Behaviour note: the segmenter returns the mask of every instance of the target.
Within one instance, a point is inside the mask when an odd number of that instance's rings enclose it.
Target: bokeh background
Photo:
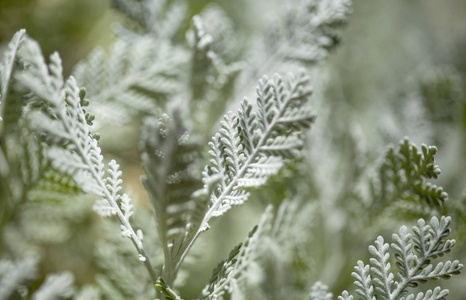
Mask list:
[[[370,1],[354,0],[354,11],[349,17],[348,26],[343,30],[341,45],[330,55],[321,72],[327,76],[332,85],[326,85],[324,93],[327,101],[339,103],[339,110],[347,113],[338,114],[334,123],[323,125],[340,127],[340,132],[347,125],[347,121],[360,115],[359,124],[365,129],[381,122],[409,135],[416,144],[433,143],[440,149],[437,162],[443,171],[440,183],[450,195],[451,201],[465,202],[466,188],[466,108],[463,91],[466,91],[466,0],[425,1],[407,0],[388,1],[380,0]],[[108,48],[113,40],[112,26],[116,22],[121,22],[124,17],[110,6],[110,2],[105,0],[0,0],[0,45],[5,46],[15,32],[24,27],[30,36],[40,43],[45,55],[58,51],[63,59],[65,75],[70,75],[74,66],[97,46]],[[418,77],[429,73],[433,69],[454,75],[457,93],[453,96],[458,103],[453,115],[450,108],[443,116],[448,122],[440,118],[434,132],[426,132],[422,124],[399,123],[396,119],[383,120],[383,111],[378,114],[366,114],[367,110],[375,110],[374,104],[390,102],[398,103],[399,115],[406,109],[403,102]],[[199,262],[189,273],[188,283],[182,293],[188,297],[196,297],[210,275],[212,269],[221,259],[225,258],[230,249],[244,238],[251,227],[256,224],[267,201],[267,195],[258,193],[256,202],[253,198],[244,206],[236,208],[215,224],[214,228],[199,243],[193,251],[199,254]],[[91,204],[77,211],[70,207],[70,213],[78,216],[74,224],[69,225],[69,231],[59,243],[42,243],[40,246],[45,258],[42,263],[44,273],[68,268],[76,275],[78,284],[92,283],[97,269],[95,265],[95,245],[92,238],[102,234],[98,228],[99,218],[84,212]],[[264,26],[263,20],[257,16],[271,14],[282,8],[283,0],[221,0],[215,1],[189,0],[189,15],[198,14],[209,2],[215,2],[223,8],[232,19],[238,36]],[[139,163],[138,134],[126,138],[123,147],[102,135],[102,147],[106,155],[117,158],[123,167],[125,187],[131,191],[139,205],[147,207],[148,200],[139,179],[143,173]],[[466,299],[465,274],[447,283],[452,292],[451,299]],[[336,295],[352,281],[348,275],[345,280],[332,278],[336,273],[322,272],[324,282],[330,285]],[[463,244],[454,255],[466,261],[466,235],[462,235]],[[351,249],[359,248],[361,253],[349,253],[354,258],[368,249],[366,244]],[[388,136],[386,140],[396,142],[404,136]],[[432,107],[432,111],[442,110],[446,104],[442,103]],[[238,47],[243,48],[242,39],[237,39]],[[130,127],[138,128],[140,123],[136,121]],[[332,249],[323,249],[318,255],[322,255]],[[349,274],[351,266],[343,268]],[[343,135],[331,139],[344,139]],[[190,27],[186,21],[186,30]]]

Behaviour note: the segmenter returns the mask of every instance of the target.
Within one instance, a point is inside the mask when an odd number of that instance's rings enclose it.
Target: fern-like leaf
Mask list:
[[[428,146],[422,145],[420,150],[406,138],[402,140],[397,148],[390,147],[386,153],[382,164],[379,168],[377,176],[373,178],[370,184],[370,195],[367,203],[366,208],[374,211],[373,217],[384,212],[387,207],[394,211],[398,206],[402,206],[406,214],[410,211],[420,211],[421,204],[425,203],[432,209],[440,210],[444,208],[444,203],[448,200],[448,195],[443,188],[435,185],[428,180],[437,179],[440,174],[440,170],[439,166],[435,164],[434,158],[438,149],[434,146]],[[413,206],[408,210],[407,205]]]
[[[73,73],[80,85],[86,86],[88,93],[94,95],[90,108],[102,121],[117,122],[128,121],[132,115],[145,115],[156,112],[160,104],[169,97],[179,91],[183,67],[188,59],[187,53],[179,48],[163,42],[156,41],[152,38],[145,36],[136,36],[128,39],[118,39],[114,44],[108,58],[101,49],[97,49],[90,54],[86,61],[80,62],[75,68]]]
[[[16,75],[22,71],[22,65],[20,61],[20,54],[27,38],[24,30],[20,30],[14,36],[3,56],[0,66],[0,187],[0,227],[6,224],[8,219],[15,217],[19,205],[30,198],[30,192],[41,178],[48,164],[44,150],[44,146],[39,137],[34,134],[25,117],[31,108],[32,100],[18,87]]]
[[[214,269],[209,283],[203,290],[203,295],[209,299],[228,299],[238,297],[237,299],[263,299],[292,297],[293,291],[281,288],[288,284],[292,285],[296,283],[294,275],[290,274],[291,265],[295,263],[296,255],[300,256],[296,250],[309,241],[307,231],[299,234],[299,228],[306,228],[314,207],[308,204],[300,205],[299,201],[284,201],[274,214],[271,205],[266,209],[258,225],[250,233],[247,239],[242,243],[233,248],[226,260],[222,262]],[[311,299],[329,299],[328,288],[320,284],[316,284],[312,288]],[[280,282],[281,284],[275,288],[273,282]],[[295,232],[293,237],[286,233]]]
[[[383,237],[379,236],[375,242],[375,246],[371,245],[369,248],[369,251],[373,257],[370,260],[371,266],[371,271],[374,275],[373,280],[375,284],[375,289],[378,295],[383,299],[387,300],[392,299],[392,291],[394,283],[394,279],[395,275],[391,271],[391,265],[389,261],[390,255],[388,252],[389,248],[389,244],[384,242]]]
[[[225,299],[229,293],[238,293],[237,289],[242,285],[245,285],[247,280],[252,279],[248,277],[249,272],[259,272],[257,264],[258,258],[263,254],[261,248],[270,230],[271,222],[273,215],[271,206],[269,206],[263,215],[259,223],[249,234],[248,238],[242,243],[236,246],[230,253],[227,259],[216,267],[208,284],[203,291],[203,296],[207,299]],[[259,274],[255,273],[253,277],[259,276]],[[262,280],[257,278],[256,280]]]
[[[121,198],[119,192],[121,183],[118,163],[110,161],[108,172],[110,176],[104,180],[104,166],[100,148],[95,135],[91,134],[90,125],[92,118],[83,111],[82,103],[85,98],[85,91],[78,89],[75,79],[71,77],[64,83],[62,72],[61,61],[57,53],[52,54],[50,58],[51,62],[47,65],[36,42],[28,39],[22,49],[21,56],[27,67],[28,71],[17,76],[20,83],[34,94],[46,109],[46,113],[42,112],[37,112],[31,116],[31,121],[38,126],[34,129],[40,133],[45,133],[51,146],[49,153],[50,160],[54,168],[72,177],[83,191],[93,193],[104,198],[112,209],[106,215],[115,213],[121,223],[122,233],[125,237],[130,238],[138,251],[140,260],[143,261],[155,284],[157,277],[145,253],[141,234],[136,234],[129,221],[132,211],[132,206],[128,197],[124,195]],[[103,202],[99,201],[96,209],[102,209]]]
[[[190,29],[187,33],[188,42],[191,48],[191,61],[189,82],[191,93],[190,110],[195,113],[192,116],[198,125],[203,126],[200,130],[209,131],[213,125],[219,118],[218,111],[224,111],[227,103],[228,96],[232,94],[235,81],[237,76],[242,68],[242,63],[237,62],[227,64],[219,53],[214,52],[218,43],[210,33],[205,28],[206,25],[202,17],[195,15],[192,20]],[[217,34],[215,38],[220,38],[221,34]]]
[[[357,272],[353,272],[352,275],[355,280],[354,284],[357,288],[356,293],[363,297],[366,300],[375,300],[374,292],[374,288],[372,285],[372,278],[370,274],[370,265],[365,265],[362,261],[358,261],[354,269]]]
[[[187,238],[182,250],[182,255],[175,269],[179,267],[190,248],[201,232],[209,228],[211,218],[221,215],[235,205],[241,205],[248,199],[249,193],[244,187],[258,187],[265,183],[270,176],[277,173],[286,159],[298,155],[301,144],[298,139],[300,130],[309,127],[315,119],[315,115],[308,107],[309,98],[312,92],[309,86],[309,78],[301,73],[297,78],[290,74],[286,82],[277,74],[270,81],[266,76],[259,82],[258,93],[258,111],[254,113],[245,99],[237,116],[230,112],[223,118],[220,131],[214,136],[209,144],[211,160],[203,172],[203,183],[218,181],[214,186],[210,198],[209,208],[196,232]],[[307,112],[306,119],[296,124],[287,122],[288,118],[296,114],[298,107]],[[208,190],[205,186],[203,190]]]
[[[322,61],[327,57],[329,52],[339,44],[339,31],[346,23],[347,17],[352,11],[350,0],[302,0],[297,3],[289,6],[290,8],[285,10],[279,18],[272,18],[268,20],[268,24],[263,41],[256,43],[251,51],[251,57],[249,60],[253,67],[247,78],[256,77],[260,74],[266,74],[270,69],[289,72],[294,68],[304,66],[308,67],[316,64]]]
[[[198,158],[198,145],[190,140],[189,135],[182,123],[180,111],[175,110],[172,118],[165,114],[158,120],[149,120],[145,122],[141,146],[142,150],[141,158],[147,177],[143,179],[143,183],[150,196],[151,202],[156,214],[158,232],[161,239],[165,255],[164,278],[170,286],[175,275],[173,264],[177,262],[179,245],[189,231],[188,226],[195,226],[196,222],[192,218],[199,203],[193,193],[202,186],[200,179],[195,177],[194,172]],[[203,205],[205,211],[206,202],[202,201]]]
[[[188,31],[187,36],[188,41],[192,49],[191,70],[190,84],[193,95],[191,96],[193,100],[199,100],[205,98],[208,90],[213,81],[215,81],[215,63],[216,55],[211,48],[213,42],[213,38],[209,33],[205,31],[203,21],[200,16],[194,16],[191,23],[191,29]]]
[[[412,229],[413,234],[408,233],[406,226],[401,227],[398,234],[393,234],[393,243],[389,246],[380,235],[373,245],[369,246],[369,251],[373,257],[370,260],[370,265],[365,265],[360,260],[351,276],[355,279],[356,293],[368,300],[380,299],[394,300],[401,299],[405,300],[438,299],[444,299],[448,294],[448,290],[443,290],[439,287],[429,291],[415,295],[409,292],[408,288],[434,279],[447,278],[459,273],[463,266],[458,260],[441,262],[435,265],[431,263],[432,260],[448,253],[455,244],[455,240],[446,239],[450,232],[449,226],[451,221],[451,217],[441,217],[440,220],[434,216],[428,225],[422,218]],[[396,264],[399,271],[394,275],[390,262],[390,248],[395,252]],[[345,296],[340,299],[349,299],[346,291]],[[369,275],[369,267],[371,272]]]
[[[150,0],[145,0],[141,1],[135,0],[112,0],[112,5],[132,19],[138,22],[143,28],[143,32],[147,32],[153,35],[159,40],[168,39],[173,39],[179,32],[183,25],[186,15],[188,7],[184,1]]]
[[[265,78],[260,81],[258,89],[258,114],[253,113],[247,102],[243,103],[238,115],[247,119],[240,119],[232,113],[227,114],[222,122],[220,131],[214,137],[211,143],[211,164],[207,167],[204,177],[220,175],[222,178],[212,196],[210,208],[205,221],[211,217],[209,213],[217,215],[223,213],[233,205],[241,204],[249,197],[243,187],[257,187],[264,183],[270,176],[277,173],[286,158],[292,158],[299,154],[299,149],[303,146],[298,134],[302,128],[310,127],[316,116],[307,106],[311,91],[308,84],[308,78],[302,74],[298,78],[290,77],[286,83],[277,75],[271,80]],[[307,112],[305,123],[288,123],[288,118],[296,113],[296,108],[301,108]],[[228,196],[235,196],[238,201],[230,201]]]

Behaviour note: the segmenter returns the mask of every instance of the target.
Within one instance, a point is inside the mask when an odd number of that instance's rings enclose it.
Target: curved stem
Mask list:
[[[142,242],[137,235],[129,222],[122,212],[116,201],[112,201],[108,200],[108,203],[114,208],[117,213],[116,214],[122,225],[126,227],[130,232],[130,238],[132,242],[139,254],[145,258],[143,262],[150,276],[153,283],[156,284],[158,277],[151,263],[150,258],[146,254]],[[89,167],[88,170],[101,188],[106,199],[111,199],[113,198],[107,188],[101,177],[97,173],[93,166],[93,163],[89,159],[84,150],[81,146],[79,142],[76,142],[76,139],[71,139],[71,141],[74,145],[79,155],[86,165]],[[61,120],[63,120],[62,124],[63,124],[66,131],[71,134],[72,133],[64,115],[62,110],[58,110],[58,115]]]
[[[196,233],[190,241],[188,245],[184,250],[179,261],[175,267],[175,272],[178,271],[186,256],[189,251],[200,234],[208,224],[217,208],[223,203],[225,197],[230,194],[232,190],[236,185],[238,180],[243,177],[250,165],[257,157],[261,150],[261,148],[267,140],[275,127],[275,125],[286,110],[287,105],[290,101],[298,85],[297,82],[291,87],[288,97],[281,108],[280,106],[278,113],[274,116],[273,120],[269,123],[270,125],[262,135],[256,146],[253,151],[244,164],[230,183],[226,187],[213,205],[209,209],[205,215]]]

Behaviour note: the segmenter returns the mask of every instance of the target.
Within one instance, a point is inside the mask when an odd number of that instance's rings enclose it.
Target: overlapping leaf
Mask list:
[[[74,69],[74,75],[78,83],[86,87],[89,93],[94,96],[90,108],[102,121],[110,121],[116,123],[121,123],[129,120],[132,115],[144,115],[155,113],[166,99],[179,91],[183,67],[188,59],[187,53],[178,47],[173,46],[164,41],[155,40],[147,36],[136,36],[126,39],[118,39],[114,44],[108,58],[101,49],[94,50],[85,61],[80,62]]]
[[[356,293],[368,300],[383,299],[387,300],[406,299],[444,299],[448,294],[448,290],[443,290],[438,287],[425,293],[413,294],[407,289],[430,280],[450,277],[459,273],[463,266],[459,261],[449,261],[432,264],[433,260],[448,253],[455,244],[455,240],[448,240],[447,237],[450,233],[449,225],[451,221],[451,217],[441,217],[440,220],[434,216],[428,225],[423,219],[419,220],[417,226],[413,226],[411,234],[405,226],[401,227],[398,234],[393,234],[393,242],[390,247],[381,236],[368,248],[372,256],[369,266],[358,260],[358,262],[352,275],[355,280]],[[391,249],[394,254],[399,272],[394,271],[390,263]],[[338,299],[353,299],[346,291]]]
[[[256,42],[251,50],[249,61],[253,67],[250,71],[248,78],[257,76],[269,72],[271,69],[288,72],[297,66],[308,66],[317,64],[326,58],[330,50],[334,49],[339,43],[339,32],[347,20],[347,16],[352,12],[351,0],[298,0],[290,4],[279,17],[272,17],[268,20],[263,40]]]
[[[189,135],[182,123],[180,111],[176,110],[173,116],[164,115],[158,120],[150,119],[145,122],[141,144],[142,152],[141,159],[147,177],[143,179],[144,186],[148,192],[156,215],[158,232],[165,251],[165,278],[171,285],[171,278],[175,276],[174,264],[178,262],[180,255],[179,250],[186,236],[196,230],[200,222],[199,217],[206,209],[207,201],[192,194],[202,186],[200,179],[195,175],[197,170],[198,150],[199,146],[194,142],[190,141]]]
[[[132,19],[138,22],[143,27],[143,31],[151,34],[159,40],[164,39],[174,39],[179,32],[185,19],[187,11],[187,4],[183,1],[151,0],[112,0],[112,5]]]
[[[256,112],[252,112],[252,107],[244,100],[237,116],[231,112],[226,115],[221,123],[221,128],[209,144],[211,160],[204,173],[204,179],[213,176],[218,176],[222,179],[215,189],[211,199],[211,204],[208,214],[219,215],[225,212],[233,205],[239,205],[248,199],[248,193],[244,187],[257,187],[261,185],[272,175],[278,172],[286,159],[298,156],[303,144],[300,135],[301,130],[310,126],[314,120],[315,116],[308,104],[311,91],[307,77],[302,74],[295,78],[291,75],[286,82],[278,74],[271,80],[265,77],[259,82],[258,91],[258,108]],[[207,215],[206,221],[211,216]]]
[[[132,240],[139,254],[139,259],[143,261],[151,277],[155,283],[157,277],[145,253],[142,242],[142,234],[137,234],[130,224],[129,219],[132,214],[132,206],[127,195],[120,195],[121,184],[119,166],[115,161],[110,161],[108,169],[109,177],[105,178],[103,159],[96,135],[91,133],[90,128],[93,117],[85,112],[83,108],[86,103],[85,90],[79,90],[74,78],[70,77],[65,83],[62,76],[62,69],[60,57],[56,52],[50,56],[50,65],[46,64],[38,44],[34,41],[28,39],[22,49],[21,57],[29,71],[18,75],[18,79],[22,85],[32,92],[43,109],[30,115],[31,123],[35,124],[35,130],[39,133],[45,135],[46,139],[50,144],[49,157],[52,165],[55,169],[72,177],[83,191],[96,194],[103,197],[104,201],[97,202],[96,209],[103,215],[109,215],[116,214],[121,223],[122,235]]]
[[[0,136],[3,140],[4,131],[10,132],[10,131],[15,129],[16,123],[21,115],[24,104],[25,101],[19,97],[14,97],[14,99],[9,99],[12,84],[14,80],[14,70],[17,65],[18,55],[18,51],[24,39],[25,34],[25,30],[23,29],[15,33],[15,34],[9,44],[7,49],[3,55],[0,65]]]
[[[438,149],[434,146],[428,146],[422,145],[420,150],[406,138],[401,141],[397,149],[389,148],[385,156],[384,161],[379,170],[378,178],[372,181],[371,186],[371,192],[372,204],[376,210],[399,200],[418,203],[421,201],[433,208],[442,208],[444,202],[448,199],[448,195],[442,188],[435,185],[428,181],[430,179],[437,179],[440,173],[440,168],[434,163],[434,157]]]
[[[272,211],[272,207],[268,207],[267,211],[263,215],[258,226],[255,227],[249,234],[248,238],[242,243],[236,246],[230,253],[227,259],[219,264],[213,271],[210,281],[203,291],[203,296],[207,299],[225,299],[228,294],[236,294],[240,293],[241,286],[248,284],[248,281],[255,277],[259,282],[254,282],[258,284],[263,278],[257,278],[261,272],[257,262],[265,250],[264,245],[265,239],[267,239],[270,232],[273,216]]]

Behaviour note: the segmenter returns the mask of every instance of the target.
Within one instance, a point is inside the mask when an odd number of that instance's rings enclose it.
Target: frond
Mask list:
[[[246,240],[232,249],[226,260],[217,265],[213,272],[209,284],[203,289],[203,296],[207,299],[226,299],[237,296],[247,299],[268,299],[275,298],[280,299],[286,297],[294,299],[291,295],[296,295],[296,299],[302,299],[307,293],[301,294],[291,288],[285,288],[296,283],[298,274],[294,273],[293,265],[298,254],[298,249],[309,241],[308,230],[314,207],[308,203],[303,205],[298,201],[284,201],[275,213],[272,210],[272,206],[268,207],[262,216],[258,226],[253,229]],[[330,299],[328,288],[320,284],[315,284],[311,290],[310,299]],[[295,233],[290,237],[289,232]]]
[[[373,200],[371,202],[376,210],[400,200],[410,202],[418,203],[421,201],[433,208],[442,208],[448,197],[447,193],[442,188],[435,185],[428,181],[430,179],[437,179],[440,174],[440,168],[434,163],[434,157],[438,149],[434,146],[428,146],[422,145],[420,150],[406,138],[399,143],[398,149],[389,148],[385,156],[384,161],[379,170],[378,178],[372,182],[371,196]]]
[[[79,63],[75,68],[73,73],[78,83],[86,87],[88,93],[94,95],[90,107],[91,111],[97,115],[102,121],[111,121],[115,123],[121,123],[129,120],[131,116],[155,114],[166,99],[179,91],[184,67],[188,60],[188,55],[182,49],[146,36],[136,36],[129,39],[118,39],[114,44],[108,58],[100,48],[90,54],[87,60]]]
[[[270,224],[273,218],[272,208],[269,206],[262,216],[259,224],[250,232],[248,237],[245,241],[234,248],[230,253],[227,259],[216,267],[208,284],[203,291],[203,296],[206,299],[225,299],[226,295],[234,292],[240,286],[246,284],[248,280],[254,280],[248,284],[257,284],[263,279],[258,277],[260,273],[258,265],[259,258],[265,249],[264,244],[265,240],[270,229]]]
[[[221,179],[212,196],[209,213],[217,215],[223,213],[233,205],[242,204],[247,198],[248,194],[244,191],[244,187],[257,187],[265,183],[270,176],[277,173],[286,159],[298,156],[303,145],[299,133],[301,129],[309,127],[315,119],[314,113],[307,107],[311,91],[308,85],[308,78],[302,74],[298,78],[290,77],[286,83],[277,75],[271,81],[266,77],[260,81],[258,89],[258,110],[255,114],[245,100],[237,116],[230,112],[226,115],[221,123],[221,128],[210,144],[212,159],[204,176],[219,176]],[[306,117],[295,123],[289,121],[290,117],[296,115],[299,108],[306,112]],[[241,195],[237,201],[230,201],[228,196],[236,196]],[[207,215],[206,220],[211,217]]]
[[[393,242],[390,246],[380,235],[376,240],[375,244],[368,247],[372,257],[368,266],[359,260],[352,275],[355,280],[356,293],[367,300],[382,299],[390,300],[401,299],[444,299],[448,294],[448,290],[443,290],[439,287],[429,291],[415,295],[407,289],[428,281],[443,278],[449,278],[453,275],[459,274],[463,266],[458,260],[435,263],[430,263],[435,259],[444,255],[456,244],[455,240],[446,239],[450,232],[449,226],[451,221],[451,217],[441,217],[440,220],[434,216],[428,225],[422,218],[418,221],[417,226],[413,226],[412,233],[409,233],[406,226],[401,227],[398,234],[392,234]],[[393,252],[398,270],[394,271],[389,260]],[[346,292],[344,297],[340,296],[344,299],[349,299]]]
[[[197,215],[196,210],[200,208],[204,212],[207,206],[207,201],[201,201],[192,194],[203,185],[195,172],[199,157],[198,151],[199,145],[191,141],[188,133],[182,123],[180,111],[175,110],[172,118],[165,114],[158,120],[150,119],[145,122],[141,143],[142,152],[141,159],[147,177],[142,179],[144,186],[148,192],[156,215],[158,233],[165,251],[166,263],[164,270],[169,273],[173,270],[172,264],[176,263],[179,256],[178,248],[184,239],[186,234],[199,224],[193,217]],[[173,272],[167,276],[173,276]],[[165,280],[171,280],[164,276]]]
[[[260,82],[258,89],[258,112],[253,112],[246,100],[242,105],[238,115],[229,112],[221,123],[221,128],[209,144],[211,160],[204,170],[203,177],[204,188],[198,194],[205,195],[201,199],[210,198],[208,209],[201,221],[185,238],[179,247],[179,259],[176,264],[175,270],[177,270],[200,233],[208,229],[211,218],[219,216],[229,210],[232,206],[242,204],[249,198],[249,192],[245,188],[258,187],[264,184],[270,176],[277,173],[284,162],[293,155],[298,155],[300,145],[297,141],[299,131],[310,126],[316,117],[307,106],[311,93],[308,76],[301,74],[297,77],[290,75],[285,83],[278,74],[271,80],[265,77]],[[283,118],[294,114],[297,108],[302,107],[308,112],[306,121],[300,125],[283,122]],[[281,151],[271,151],[269,147],[271,143],[276,147],[280,147]],[[293,143],[285,144],[292,139]],[[238,116],[246,118],[240,120]]]
[[[205,21],[199,16],[194,16],[191,23],[191,27],[187,34],[187,40],[192,50],[191,69],[191,85],[194,95],[192,95],[193,100],[198,100],[204,98],[210,85],[211,88],[218,88],[225,85],[228,78],[234,76],[239,70],[239,65],[234,63],[228,65],[215,50],[215,46],[221,42],[215,39],[205,28]],[[221,35],[217,33],[215,36],[220,39]],[[220,30],[220,28],[215,28],[214,30]]]
[[[0,181],[0,196],[3,200],[1,204],[3,212],[0,223],[6,225],[6,219],[12,216],[17,206],[30,197],[30,192],[41,178],[48,164],[45,153],[44,144],[32,131],[29,124],[24,116],[31,110],[32,97],[27,97],[24,91],[17,87],[16,75],[22,71],[23,67],[20,60],[20,54],[23,50],[27,38],[24,30],[20,30],[14,36],[3,56],[0,66]]]
[[[142,140],[142,153],[141,158],[147,177],[143,179],[143,183],[151,198],[152,204],[158,218],[158,222],[164,230],[163,234],[169,242],[179,235],[183,234],[189,220],[186,216],[194,206],[190,202],[192,193],[200,187],[200,179],[195,177],[194,172],[196,160],[198,159],[198,145],[191,141],[188,133],[183,125],[179,111],[175,111],[172,118],[165,114],[158,120],[147,120],[144,126]]]
[[[214,28],[216,38],[220,40],[214,40],[214,37],[204,28],[207,26],[213,26],[213,24],[206,24],[201,17],[197,15],[193,17],[190,30],[186,34],[191,50],[191,58],[189,84],[191,92],[190,110],[194,112],[193,117],[195,121],[203,126],[200,130],[209,131],[215,121],[219,119],[218,111],[224,111],[227,104],[228,97],[232,94],[235,81],[239,73],[243,67],[241,62],[235,62],[227,63],[220,53],[215,52],[219,43],[223,35],[218,33],[221,28]]]
[[[354,284],[357,288],[356,293],[363,297],[366,300],[375,300],[374,291],[374,287],[372,284],[372,277],[370,274],[370,265],[365,265],[362,261],[358,261],[356,266],[354,267],[355,271],[351,274],[355,280]]]
[[[57,53],[51,54],[51,63],[47,66],[37,43],[31,40],[27,40],[26,46],[22,48],[21,57],[28,67],[28,72],[18,75],[18,79],[22,85],[34,93],[47,109],[47,114],[39,111],[31,116],[31,121],[37,125],[35,129],[39,134],[45,133],[51,146],[48,153],[52,166],[56,169],[72,177],[83,191],[95,194],[102,197],[112,207],[121,223],[122,235],[132,240],[139,254],[140,260],[144,262],[155,284],[157,277],[149,261],[146,257],[142,241],[142,234],[137,234],[129,222],[132,207],[129,198],[118,193],[121,188],[120,174],[118,170],[119,166],[115,161],[110,161],[108,169],[109,177],[104,179],[105,174],[103,161],[103,157],[95,135],[91,135],[90,124],[93,118],[83,110],[83,102],[85,102],[85,90],[80,90],[77,86],[75,79],[71,77],[64,83],[61,72],[61,61]],[[102,208],[101,200],[97,207]]]
[[[340,36],[339,32],[346,23],[347,17],[352,11],[351,0],[299,0],[291,3],[281,14],[267,19],[262,39],[255,42],[250,50],[248,61],[252,67],[245,78],[249,79],[266,74],[272,70],[283,72],[289,72],[304,67],[308,68],[325,60],[329,52],[339,44]],[[246,86],[248,82],[243,82]]]
[[[308,0],[304,0],[296,8],[292,9],[288,17],[288,22],[284,32],[284,46],[279,49],[285,58],[310,63],[315,63],[325,58],[330,50],[338,44],[339,40],[338,32],[342,25],[346,23],[347,15],[352,12],[350,0],[326,0],[322,1]]]
[[[139,23],[142,27],[144,32],[147,32],[153,35],[159,40],[166,39],[174,39],[182,28],[186,17],[188,7],[184,1],[150,0],[136,1],[138,0],[112,0],[112,6],[119,10],[130,18]]]

